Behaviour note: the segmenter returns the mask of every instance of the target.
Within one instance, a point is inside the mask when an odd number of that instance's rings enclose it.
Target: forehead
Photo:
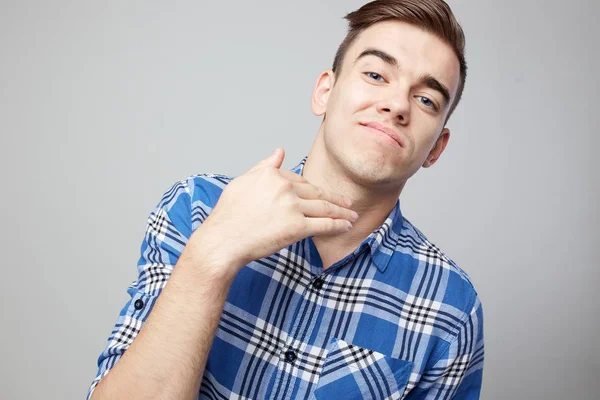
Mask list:
[[[397,59],[402,72],[414,75],[415,80],[421,74],[429,73],[449,88],[453,98],[456,92],[460,78],[460,65],[457,57],[450,46],[434,35],[408,23],[397,21],[383,21],[372,25],[361,32],[348,49],[344,62],[348,66],[353,64],[362,51],[368,48],[375,48],[391,55]]]

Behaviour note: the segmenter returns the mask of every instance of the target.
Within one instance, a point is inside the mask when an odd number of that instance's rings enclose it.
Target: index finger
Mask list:
[[[298,174],[288,170],[282,169],[278,170],[282,176],[287,179],[293,182],[306,183],[308,182],[304,177]]]
[[[308,182],[304,183],[296,183],[294,186],[294,190],[298,197],[308,200],[324,200],[328,202],[347,209],[352,205],[351,199],[347,196],[340,194],[327,192],[326,190],[319,187]]]

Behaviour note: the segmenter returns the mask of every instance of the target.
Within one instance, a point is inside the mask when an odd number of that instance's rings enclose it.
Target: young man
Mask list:
[[[483,361],[483,319],[481,303],[466,273],[432,243],[401,214],[399,196],[407,180],[421,167],[433,166],[444,150],[451,134],[445,125],[461,96],[466,74],[463,33],[447,5],[440,0],[384,0],[371,2],[347,16],[351,29],[335,57],[334,66],[319,76],[312,97],[312,111],[324,118],[310,152],[292,171],[282,170],[283,150],[279,149],[238,178],[206,174],[194,176],[173,185],[150,215],[138,265],[139,276],[129,289],[131,300],[126,304],[98,362],[100,370],[89,391],[94,400],[148,398],[165,399],[224,398],[267,399],[402,399],[479,398]]]

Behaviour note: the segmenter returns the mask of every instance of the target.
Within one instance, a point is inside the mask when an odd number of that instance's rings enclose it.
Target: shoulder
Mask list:
[[[401,235],[408,239],[411,249],[419,258],[428,257],[430,258],[430,263],[436,261],[439,267],[446,269],[450,272],[457,275],[474,289],[472,282],[467,272],[463,269],[436,245],[419,229],[406,218],[404,218]]]
[[[195,205],[212,209],[218,200],[225,186],[231,182],[234,178],[226,175],[211,173],[199,173],[187,177],[171,184],[161,197],[158,207],[168,211],[185,207],[189,208]]]
[[[147,231],[162,239],[167,236],[176,237],[183,243],[191,234],[208,216],[218,201],[226,185],[232,181],[232,177],[220,174],[208,173],[191,175],[170,185],[148,217]]]
[[[187,177],[187,184],[190,189],[190,197],[192,204],[200,204],[212,209],[220,197],[224,189],[234,178],[223,174],[207,173],[202,174],[197,174]]]
[[[476,289],[468,273],[435,244],[420,230],[407,219],[403,217],[403,224],[398,243],[398,251],[405,254],[410,254],[417,262],[417,269],[421,268],[427,270],[426,274],[432,279],[436,279],[443,290],[443,298],[437,298],[444,304],[461,311],[462,319],[466,319],[475,309],[481,307],[480,299]]]

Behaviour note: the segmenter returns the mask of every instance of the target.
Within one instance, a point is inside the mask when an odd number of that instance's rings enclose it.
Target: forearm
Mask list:
[[[206,362],[232,280],[235,275],[215,272],[221,270],[231,270],[231,266],[221,268],[220,261],[207,257],[204,261],[212,265],[202,265],[194,254],[202,254],[197,242],[191,244],[193,250],[186,247],[166,285],[159,296],[147,320],[142,329],[123,356],[95,389],[91,400],[114,399],[145,399],[149,398],[172,399],[193,399],[197,397]]]

